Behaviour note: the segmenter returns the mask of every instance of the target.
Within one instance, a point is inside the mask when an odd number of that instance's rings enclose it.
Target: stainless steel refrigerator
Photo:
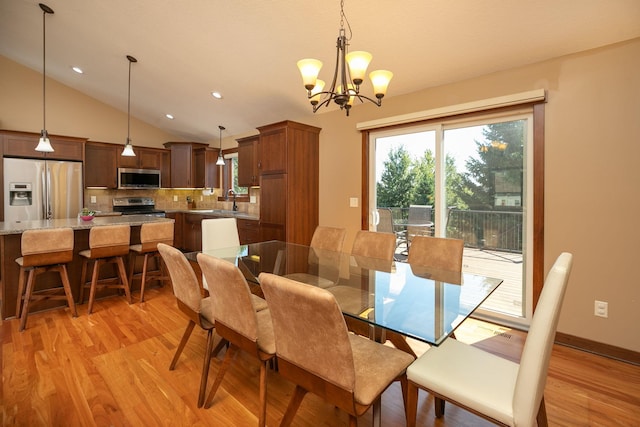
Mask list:
[[[4,222],[67,218],[75,218],[83,206],[82,162],[30,159],[4,158]]]

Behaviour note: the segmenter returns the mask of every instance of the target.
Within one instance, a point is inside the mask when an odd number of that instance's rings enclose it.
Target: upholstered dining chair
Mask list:
[[[444,402],[448,401],[497,424],[507,426],[536,426],[547,426],[547,420],[543,394],[560,311],[572,265],[573,254],[563,252],[556,260],[547,276],[527,335],[519,364],[486,352],[457,340],[448,339],[442,344],[427,351],[407,369],[409,384],[407,398],[407,426],[416,426],[417,400],[419,389],[423,389],[435,396],[435,417],[444,416]]]
[[[105,225],[92,227],[89,232],[89,249],[80,251],[79,255],[84,258],[82,266],[80,287],[80,302],[84,302],[84,292],[86,287],[90,288],[87,313],[91,314],[96,296],[97,288],[116,288],[124,291],[128,304],[132,302],[129,284],[123,258],[129,254],[131,227],[126,225]],[[106,264],[115,264],[116,277],[99,279],[100,267]],[[90,262],[93,262],[91,280],[87,282],[87,277]]]
[[[133,288],[133,280],[139,278],[141,282],[140,289],[140,302],[144,302],[144,295],[146,283],[155,280],[162,283],[170,278],[164,273],[160,255],[157,250],[157,244],[162,243],[172,246],[174,238],[174,222],[153,222],[141,224],[140,233],[140,244],[135,244],[130,246],[129,271],[129,285]],[[143,256],[142,272],[138,273],[134,273],[137,256]],[[148,271],[149,259],[157,258],[158,263],[156,271]]]
[[[340,272],[339,269],[340,253],[342,252],[344,241],[346,234],[346,229],[342,228],[325,226],[317,226],[312,237],[308,258],[309,272],[304,272],[292,273],[285,276],[290,279],[326,288],[335,285],[339,277]]]
[[[211,357],[215,354],[226,344],[226,340],[221,340],[215,350],[213,349],[214,339],[213,335],[215,322],[213,302],[210,297],[202,298],[199,282],[191,265],[182,252],[171,246],[159,242],[157,248],[164,261],[171,278],[173,292],[176,299],[178,308],[186,315],[189,321],[168,369],[173,370],[196,324],[207,332],[207,339],[198,398],[198,407],[202,407],[204,403],[208,375]]]
[[[406,388],[405,369],[415,358],[402,351],[348,332],[342,313],[333,295],[327,290],[267,273],[261,273],[259,279],[270,309],[274,332],[279,373],[285,378],[297,385],[280,425],[289,427],[307,391],[315,394],[349,414],[349,425],[355,427],[360,416],[374,403],[379,404],[382,394],[393,381],[401,381],[403,393]]]
[[[240,245],[236,218],[211,218],[207,219],[203,219],[201,223],[202,231],[202,251],[205,252],[211,250],[238,246]]]
[[[205,403],[205,407],[209,407],[220,385],[238,350],[242,350],[255,357],[260,362],[259,381],[259,408],[258,425],[262,427],[266,424],[267,385],[266,381],[267,373],[267,363],[275,357],[275,343],[272,322],[269,308],[260,310],[254,304],[249,286],[241,271],[233,263],[201,253],[196,257],[209,286],[210,291],[213,296],[214,313],[216,332],[229,342],[229,346]]]
[[[460,239],[445,238],[439,237],[415,236],[409,249],[407,262],[413,265],[417,265],[438,270],[453,271],[461,272],[464,246],[464,241]]]

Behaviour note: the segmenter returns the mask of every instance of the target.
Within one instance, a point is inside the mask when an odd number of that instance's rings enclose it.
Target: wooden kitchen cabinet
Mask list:
[[[117,158],[120,154],[117,150],[119,146],[115,144],[96,142],[87,142],[85,145],[85,152],[84,171],[85,187],[102,187],[110,189],[117,189]]]
[[[184,214],[180,212],[172,212],[167,214],[166,212],[165,217],[174,219],[174,239],[173,246],[179,249],[184,249],[183,232],[183,225],[184,221],[183,218]]]
[[[308,245],[319,221],[319,138],[320,128],[291,121],[284,121],[257,128],[260,132],[259,139],[260,206],[260,237],[262,241],[275,239],[295,243]]]
[[[118,167],[124,168],[147,169],[153,169],[162,170],[163,155],[166,150],[141,147],[134,147],[134,151],[136,155],[131,157],[119,155],[118,158]]]
[[[219,176],[220,178],[219,167],[216,163],[220,149],[207,147],[205,148],[199,148],[194,150],[194,156],[193,160],[195,172],[194,188],[219,188]]]
[[[259,220],[253,220],[243,219],[237,218],[237,224],[239,239],[241,245],[256,243],[260,241],[260,235]]]
[[[83,161],[83,146],[87,139],[83,138],[49,135],[49,139],[55,152],[48,153],[34,151],[40,139],[40,134],[36,133],[13,131],[8,131],[0,130],[0,137],[2,144],[3,156],[40,159],[49,159],[79,161]]]
[[[195,151],[202,148],[208,148],[207,144],[191,142],[167,142],[163,145],[171,151],[171,188],[197,188],[204,187],[204,185],[197,186],[196,177],[196,172]]]
[[[259,186],[259,155],[258,148],[260,136],[258,135],[242,138],[237,140],[238,144],[238,185],[241,187],[246,187]]]

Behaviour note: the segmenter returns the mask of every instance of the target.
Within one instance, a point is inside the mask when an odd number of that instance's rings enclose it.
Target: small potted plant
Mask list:
[[[93,219],[95,215],[95,212],[85,207],[84,207],[80,213],[80,218],[84,221],[89,221]]]

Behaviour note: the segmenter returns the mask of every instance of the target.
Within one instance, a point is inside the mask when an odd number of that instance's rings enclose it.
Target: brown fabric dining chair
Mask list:
[[[163,265],[157,247],[160,242],[172,246],[174,237],[174,222],[154,222],[152,223],[143,223],[140,229],[140,244],[131,245],[129,263],[130,263],[129,282],[130,287],[133,287],[133,280],[139,278],[141,282],[140,289],[140,302],[144,302],[144,297],[145,287],[147,282],[156,280],[162,283],[170,278],[163,272]],[[138,273],[134,273],[137,256],[143,256],[142,272]],[[157,269],[153,271],[148,271],[149,259],[156,258],[158,262]]]
[[[20,267],[17,296],[16,317],[20,318],[19,330],[24,331],[26,324],[30,302],[51,299],[65,299],[74,317],[78,317],[68,277],[67,264],[73,260],[74,233],[71,228],[54,229],[32,230],[24,231],[21,237],[21,256],[15,260]],[[36,279],[39,275],[48,272],[59,272],[62,286],[35,290]]]
[[[438,237],[414,236],[409,252],[407,260],[409,264],[446,271],[458,272],[462,270],[462,262],[464,246],[464,241],[460,239],[444,238]]]
[[[249,287],[242,273],[233,263],[201,253],[197,257],[198,263],[206,279],[213,299],[215,326],[217,334],[228,341],[229,346],[205,403],[205,407],[209,407],[220,385],[238,350],[242,350],[253,356],[260,362],[259,381],[259,407],[258,426],[265,427],[266,419],[267,389],[267,363],[275,357],[275,344],[270,309],[260,309],[254,304]]]
[[[339,278],[340,273],[339,269],[340,255],[342,251],[347,229],[327,226],[317,226],[312,237],[308,258],[308,272],[302,272],[293,273],[285,275],[290,279],[325,288],[330,287],[335,285]]]
[[[211,358],[215,354],[227,343],[222,339],[216,349],[213,349],[214,339],[213,335],[215,322],[213,302],[210,297],[203,298],[199,282],[191,265],[182,252],[171,246],[161,243],[156,246],[163,259],[171,277],[173,292],[176,298],[178,307],[187,317],[189,321],[168,369],[173,370],[196,324],[207,332],[207,339],[198,398],[198,407],[202,407],[204,403],[207,381]]]
[[[279,374],[297,385],[280,425],[285,427],[290,425],[306,393],[311,392],[348,413],[350,426],[355,427],[359,416],[374,404],[379,404],[383,392],[396,380],[401,381],[403,393],[406,389],[405,369],[415,358],[402,351],[348,332],[343,315],[334,297],[328,290],[305,284],[268,273],[261,273],[259,279],[270,309],[273,325]]]
[[[123,290],[129,304],[132,302],[129,284],[124,264],[124,257],[129,255],[130,237],[130,225],[105,225],[91,228],[89,234],[89,249],[80,251],[79,255],[84,257],[81,274],[80,303],[84,301],[84,291],[87,286],[90,290],[87,313],[91,314],[96,296],[97,288],[115,288]],[[115,264],[116,277],[99,279],[100,267],[105,264]],[[87,282],[88,266],[93,261],[91,280]]]

